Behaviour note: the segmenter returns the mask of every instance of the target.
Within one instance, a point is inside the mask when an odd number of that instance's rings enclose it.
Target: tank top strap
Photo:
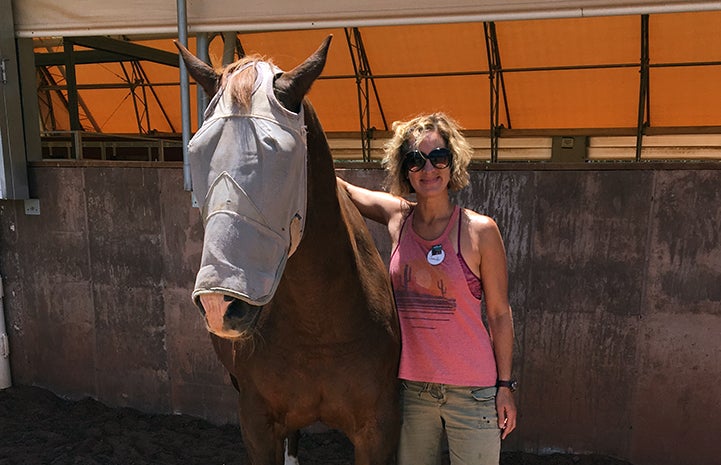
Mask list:
[[[401,238],[405,229],[406,225],[411,218],[412,218],[414,211],[414,207],[411,207],[409,214],[404,218],[401,227],[399,234],[399,243]]]
[[[403,235],[406,225],[411,217],[414,210],[412,206],[409,214],[402,221],[399,233],[397,242],[395,247],[391,252],[391,259],[395,254],[396,252],[400,247],[403,240]]]
[[[457,256],[470,291],[474,297],[480,300],[483,292],[481,278],[473,272],[462,254],[461,245],[461,235],[462,217],[459,213],[458,222],[457,247]]]
[[[456,205],[453,212],[443,233],[443,236],[450,239],[450,233],[456,222],[457,218],[460,226],[460,220],[461,216],[460,214],[461,210],[460,206]],[[460,227],[459,230],[460,232]]]
[[[460,206],[459,208],[458,222],[457,235],[457,245],[458,253],[460,256],[461,250],[461,234],[462,216]]]

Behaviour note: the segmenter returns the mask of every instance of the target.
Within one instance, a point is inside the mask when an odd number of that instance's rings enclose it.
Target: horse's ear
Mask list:
[[[186,65],[188,72],[193,78],[205,91],[208,95],[212,96],[218,91],[220,80],[220,75],[210,66],[195,56],[185,47],[177,41],[173,41],[180,53],[182,58]]]
[[[301,64],[277,78],[274,85],[276,96],[286,109],[296,112],[300,111],[300,106],[305,95],[308,91],[315,80],[320,74],[324,68],[330,43],[333,35],[329,35],[312,55]]]

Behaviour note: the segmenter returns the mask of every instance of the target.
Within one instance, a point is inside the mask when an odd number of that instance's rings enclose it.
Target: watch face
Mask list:
[[[511,391],[516,391],[516,390],[518,387],[518,381],[516,380],[512,380],[510,384],[510,387]]]

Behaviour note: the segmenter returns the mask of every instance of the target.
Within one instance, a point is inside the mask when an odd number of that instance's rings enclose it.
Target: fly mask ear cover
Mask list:
[[[288,111],[276,98],[273,91],[274,75],[282,71],[265,62],[255,62],[247,66],[255,66],[258,73],[249,111],[241,110],[228,93],[221,89],[211,102],[207,112],[212,113],[189,143],[189,155],[196,199],[205,198],[201,212],[205,228],[202,258],[192,297],[197,305],[200,294],[219,292],[259,306],[268,303],[274,295],[290,253],[296,248],[303,232],[306,213],[307,181],[307,154],[306,135],[302,106],[299,114]]]

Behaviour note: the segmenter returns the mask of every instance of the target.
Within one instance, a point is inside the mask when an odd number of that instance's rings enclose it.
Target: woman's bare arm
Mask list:
[[[405,200],[401,198],[385,192],[372,190],[357,186],[337,177],[338,185],[345,190],[362,215],[367,218],[387,226],[391,219],[400,215],[402,206]]]

